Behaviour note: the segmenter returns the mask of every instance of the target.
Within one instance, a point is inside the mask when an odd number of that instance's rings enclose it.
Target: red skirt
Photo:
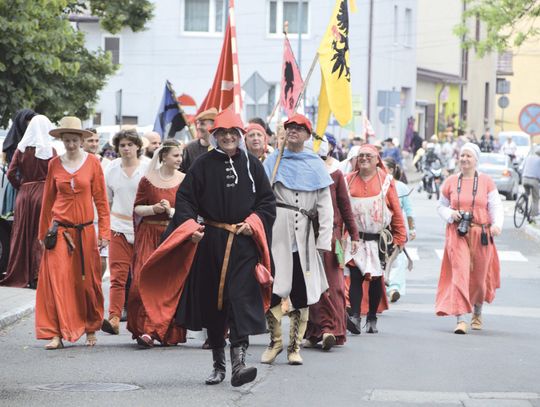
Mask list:
[[[343,270],[340,268],[334,253],[324,252],[324,258],[325,272],[329,286],[328,292],[323,293],[318,303],[314,304],[309,307],[309,319],[305,337],[313,341],[321,341],[323,333],[332,333],[336,338],[336,344],[343,345],[346,341],[346,301],[345,284]]]
[[[129,291],[127,313],[128,315],[127,328],[132,334],[133,339],[145,333],[150,333],[148,326],[148,319],[146,311],[142,302],[139,290],[140,276],[140,272],[144,263],[157,248],[160,242],[162,233],[166,230],[166,226],[146,223],[143,221],[137,229],[134,245],[133,274],[131,286]],[[173,345],[186,342],[186,330],[175,325],[173,319],[166,336],[162,342],[169,345]]]
[[[30,182],[22,185],[17,195],[15,207],[14,221],[11,235],[10,250],[10,256],[5,279],[0,282],[1,285],[16,287],[26,287],[37,279],[43,250],[38,241],[38,233],[40,214],[41,210],[44,186],[44,182]]]

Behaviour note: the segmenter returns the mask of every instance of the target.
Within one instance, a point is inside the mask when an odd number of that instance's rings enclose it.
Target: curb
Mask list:
[[[525,224],[524,232],[532,238],[538,241],[540,241],[540,228],[527,224],[526,226]]]
[[[0,330],[1,330],[15,323],[24,317],[31,314],[35,308],[35,302],[33,301],[23,306],[12,310],[11,310],[0,315]]]

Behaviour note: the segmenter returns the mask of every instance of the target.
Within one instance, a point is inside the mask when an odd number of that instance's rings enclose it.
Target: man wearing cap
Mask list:
[[[183,160],[180,169],[182,172],[187,173],[187,171],[196,158],[212,149],[210,142],[210,134],[209,129],[213,127],[214,120],[218,112],[216,108],[211,108],[200,113],[196,117],[197,139],[188,143],[183,152]]]
[[[261,163],[246,150],[243,138],[243,125],[239,116],[227,108],[216,116],[210,140],[214,149],[202,155],[191,165],[177,193],[174,216],[164,235],[166,239],[147,261],[140,272],[140,292],[150,323],[150,332],[157,340],[165,335],[172,320],[182,327],[195,331],[207,328],[208,340],[213,356],[213,369],[205,384],[213,385],[222,382],[225,376],[225,333],[228,326],[232,371],[231,384],[236,387],[255,380],[257,369],[245,366],[246,353],[249,343],[248,336],[266,332],[265,313],[269,306],[271,294],[269,245],[271,241],[271,231],[275,216],[275,199]],[[265,288],[255,272],[256,267],[267,279]],[[202,225],[196,222],[202,218]]]
[[[146,172],[148,163],[141,160],[143,141],[134,128],[118,132],[113,138],[113,143],[116,153],[120,155],[120,158],[113,160],[105,172],[105,178],[108,198],[111,209],[111,242],[109,248],[110,286],[109,317],[103,321],[102,331],[112,334],[119,334],[119,326],[128,290],[126,286],[132,261],[134,237],[133,218],[133,209],[139,182]]]
[[[286,146],[276,169],[279,151],[272,153],[264,162],[265,171],[272,182],[277,202],[277,215],[273,230],[272,252],[275,265],[275,275],[271,308],[266,315],[271,338],[270,344],[261,357],[262,363],[272,363],[283,349],[281,322],[283,315],[281,304],[282,299],[290,298],[291,308],[289,315],[291,321],[289,345],[287,349],[289,365],[299,365],[303,363],[299,350],[306,329],[308,318],[308,306],[317,303],[322,295],[328,288],[323,262],[319,251],[330,251],[333,225],[333,211],[331,195],[329,187],[333,182],[322,161],[314,152],[304,150],[304,142],[310,137],[312,129],[310,121],[303,115],[295,114],[285,122],[286,136]]]

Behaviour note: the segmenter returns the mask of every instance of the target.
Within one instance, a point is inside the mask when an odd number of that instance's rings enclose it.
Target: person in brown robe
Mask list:
[[[10,244],[10,255],[5,277],[0,281],[0,285],[15,287],[25,287],[36,288],[39,268],[43,250],[37,239],[39,222],[45,179],[47,175],[49,160],[56,156],[56,152],[52,146],[48,132],[55,127],[48,118],[42,115],[37,115],[32,118],[23,137],[17,146],[7,173],[8,180],[18,192],[15,205],[14,219]]]
[[[319,148],[318,153],[324,161],[334,183],[330,185],[330,189],[334,211],[334,216],[332,244],[332,250],[323,254],[324,267],[329,287],[328,291],[323,294],[318,302],[309,307],[309,319],[305,336],[304,347],[314,347],[322,341],[322,350],[329,350],[335,345],[343,345],[346,341],[346,324],[347,326],[345,283],[343,269],[343,261],[342,238],[344,226],[352,238],[353,244],[357,245],[359,240],[358,230],[353,215],[343,173],[337,168],[340,163],[331,156],[331,146],[325,136]]]

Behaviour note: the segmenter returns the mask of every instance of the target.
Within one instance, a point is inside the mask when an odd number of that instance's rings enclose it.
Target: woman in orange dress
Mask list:
[[[175,140],[170,139],[163,142],[162,146],[154,153],[154,157],[148,168],[147,174],[140,180],[134,205],[135,219],[135,233],[132,283],[128,298],[128,319],[127,328],[141,347],[148,348],[153,346],[153,339],[146,328],[147,317],[139,292],[139,273],[144,263],[157,248],[161,242],[161,237],[174,213],[174,208],[177,190],[185,175],[178,170],[182,161],[182,153],[181,144]],[[185,329],[172,324],[166,338],[158,338],[166,345],[174,345],[185,341]]]
[[[482,329],[482,306],[484,302],[491,303],[495,296],[495,291],[500,285],[500,265],[493,237],[500,235],[504,219],[504,213],[501,200],[494,182],[489,175],[478,173],[477,166],[480,154],[479,146],[467,142],[460,150],[460,172],[447,178],[442,187],[438,208],[439,215],[447,222],[445,246],[435,305],[437,315],[442,316],[452,315],[457,317],[457,325],[453,333],[466,334],[469,326],[464,317],[472,312],[471,327],[474,331]]]
[[[100,329],[103,318],[103,297],[101,283],[101,269],[98,248],[106,247],[110,239],[110,218],[104,178],[99,160],[93,155],[84,152],[81,148],[83,138],[91,135],[90,131],[82,130],[81,121],[75,117],[64,117],[60,122],[60,127],[49,132],[54,137],[61,138],[66,149],[66,153],[51,160],[45,184],[38,236],[43,243],[49,229],[54,223],[57,227],[57,241],[53,248],[46,249],[42,258],[37,290],[35,325],[37,339],[46,339],[51,340],[45,349],[59,349],[63,347],[62,338],[74,343],[86,332],[86,345],[91,346],[96,344],[95,331]],[[99,239],[93,227],[94,211],[94,202],[98,213]]]

